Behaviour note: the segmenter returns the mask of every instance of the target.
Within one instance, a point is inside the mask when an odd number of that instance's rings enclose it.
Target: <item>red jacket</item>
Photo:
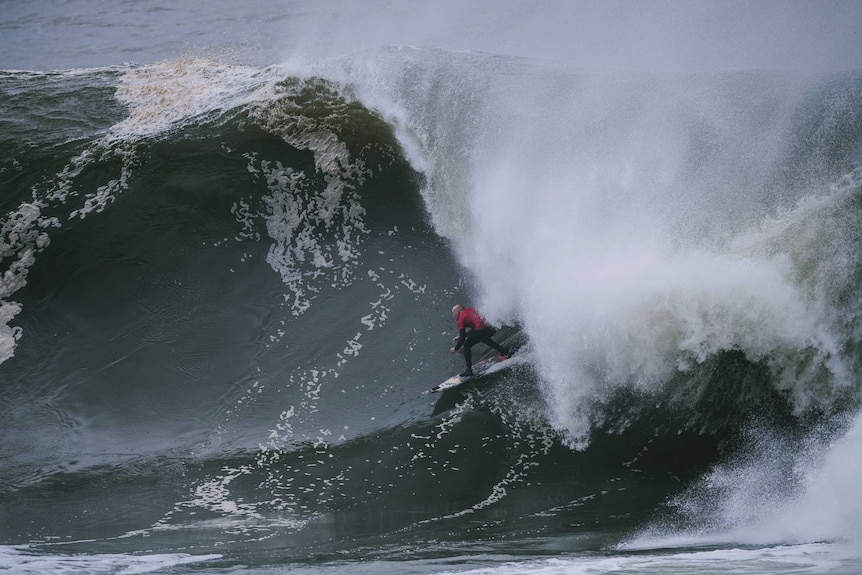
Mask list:
[[[474,330],[478,330],[487,327],[487,323],[485,321],[473,307],[467,308],[458,316],[458,328],[461,329],[470,328]]]
[[[474,308],[466,308],[461,313],[458,318],[459,337],[454,348],[456,351],[461,348],[465,341],[467,328],[469,328],[475,331],[489,327],[485,321]]]

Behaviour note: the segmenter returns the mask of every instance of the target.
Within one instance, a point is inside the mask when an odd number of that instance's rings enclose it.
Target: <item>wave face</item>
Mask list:
[[[441,558],[485,554],[488,561],[612,550],[630,564],[664,573],[671,558],[643,556],[643,549],[676,546],[788,545],[858,540],[861,499],[848,486],[858,466],[862,220],[862,76],[751,72],[700,74],[594,73],[542,62],[479,53],[396,47],[328,60],[259,68],[190,57],[151,64],[59,72],[0,72],[0,272],[0,435],[1,565],[45,570],[169,570],[200,561],[212,569],[337,568],[345,562],[412,562],[418,573],[445,569]],[[454,331],[448,309],[457,301],[477,305],[500,329],[498,340],[522,346],[522,365],[441,397],[420,393],[462,368],[446,354]],[[498,572],[577,572],[598,565],[589,557],[563,565],[531,561],[495,568]],[[789,563],[821,552],[802,546],[788,552]],[[826,504],[836,488],[848,494],[841,507]],[[756,554],[736,559],[754,566],[768,560]],[[787,529],[802,514],[807,527]],[[859,565],[852,552],[840,565]]]

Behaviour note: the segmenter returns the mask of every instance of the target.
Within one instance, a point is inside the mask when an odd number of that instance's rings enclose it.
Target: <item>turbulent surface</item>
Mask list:
[[[856,496],[862,449],[860,406],[860,270],[862,266],[862,76],[857,72],[604,72],[498,54],[398,46],[278,65],[229,63],[217,57],[175,56],[151,63],[41,71],[0,71],[0,477],[0,567],[19,573],[126,572],[470,573],[711,572],[733,566],[738,572],[859,571],[862,499]],[[497,339],[519,347],[523,363],[455,392],[424,396],[422,392],[463,367],[447,353],[454,331],[448,309],[456,302],[475,304],[500,328]]]

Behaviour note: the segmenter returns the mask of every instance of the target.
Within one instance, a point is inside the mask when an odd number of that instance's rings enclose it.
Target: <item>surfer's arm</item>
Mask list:
[[[459,331],[459,335],[457,341],[455,345],[451,350],[453,353],[461,348],[464,343],[466,335],[466,328],[461,328]]]

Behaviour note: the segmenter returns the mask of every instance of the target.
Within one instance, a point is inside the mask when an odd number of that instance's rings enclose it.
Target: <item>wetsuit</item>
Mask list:
[[[509,350],[501,346],[490,338],[496,333],[496,329],[488,325],[485,321],[474,308],[465,308],[458,317],[459,338],[455,346],[456,351],[463,346],[467,369],[466,373],[472,374],[472,360],[471,347],[480,342],[485,344],[502,354],[508,356]],[[470,329],[469,335],[466,331]]]

